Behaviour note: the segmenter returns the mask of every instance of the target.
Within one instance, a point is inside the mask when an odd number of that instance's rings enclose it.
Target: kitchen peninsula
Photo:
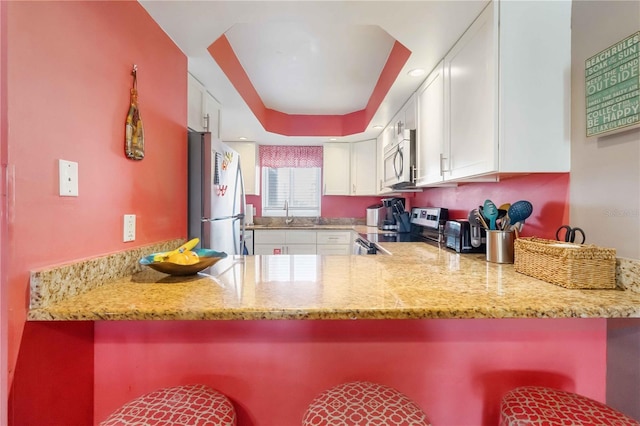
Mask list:
[[[640,317],[640,293],[629,289],[601,290],[570,290],[516,273],[513,266],[487,263],[483,255],[458,253],[423,243],[381,243],[390,254],[369,256],[272,255],[227,257],[199,275],[188,277],[172,277],[146,268],[141,271],[137,261],[143,254],[175,247],[180,241],[172,241],[123,253],[32,273],[32,293],[29,319],[63,329],[72,323],[92,321],[102,335],[96,349],[95,420],[100,421],[119,405],[150,389],[177,383],[202,382],[221,390],[235,402],[241,423],[262,426],[298,424],[306,405],[320,390],[338,382],[355,379],[381,382],[405,391],[423,407],[435,424],[495,424],[500,396],[517,384],[537,384],[561,387],[604,402],[606,318]],[[99,282],[99,278],[119,268],[127,273]],[[625,276],[624,265],[619,265],[619,277]],[[466,409],[457,409],[463,397]],[[79,286],[94,287],[82,293]]]
[[[640,293],[621,289],[609,290],[578,290],[562,288],[515,272],[513,265],[487,263],[482,254],[461,254],[422,243],[382,243],[382,247],[392,255],[362,256],[231,256],[220,261],[209,270],[194,276],[173,277],[146,268],[140,272],[122,277],[71,297],[52,298],[46,293],[57,286],[49,278],[34,279],[32,301],[29,319],[34,320],[133,320],[200,319],[204,320],[267,319],[415,319],[438,318],[609,318],[640,317]],[[51,304],[39,301],[57,300]]]

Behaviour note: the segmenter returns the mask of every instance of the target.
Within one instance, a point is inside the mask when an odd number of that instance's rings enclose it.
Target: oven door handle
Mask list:
[[[355,238],[357,239],[353,242],[355,243],[354,250],[354,254],[376,254],[376,250],[377,251],[375,246],[369,242],[361,238]]]

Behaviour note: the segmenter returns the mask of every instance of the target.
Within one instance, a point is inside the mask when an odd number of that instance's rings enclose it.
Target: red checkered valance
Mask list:
[[[286,167],[299,168],[322,167],[323,157],[323,151],[321,146],[283,146],[261,145],[259,147],[260,166],[264,167],[281,168]]]

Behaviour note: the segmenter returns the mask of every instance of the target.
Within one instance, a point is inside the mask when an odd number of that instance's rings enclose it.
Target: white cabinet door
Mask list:
[[[416,98],[414,93],[406,103],[404,107],[405,125],[405,129],[414,130],[417,128],[417,111]]]
[[[288,254],[316,254],[316,231],[304,230],[261,230],[254,230],[254,254],[259,255]]]
[[[317,255],[351,255],[351,245],[317,245]]]
[[[279,244],[259,244],[255,243],[254,246],[254,255],[267,255],[282,254],[286,254],[286,246]]]
[[[316,244],[316,231],[304,230],[285,230],[286,238],[286,242],[288,245],[295,244],[307,244],[311,243]]]
[[[352,241],[352,231],[317,231],[317,241],[318,245],[350,245]]]
[[[212,136],[219,139],[220,137],[220,117],[221,107],[219,103],[210,93],[205,90],[203,94],[203,115],[204,121],[205,131],[211,132]]]
[[[418,102],[417,156],[417,186],[422,186],[442,182],[444,178],[444,169],[448,164],[448,158],[445,158],[444,99],[444,66],[442,61],[427,78],[417,92]]]
[[[277,244],[284,245],[286,242],[286,234],[284,230],[274,230],[254,229],[254,244]]]
[[[393,192],[391,188],[384,186],[384,150],[393,140],[395,128],[391,123],[382,132],[378,138],[377,143],[377,161],[376,159],[377,167],[377,195],[384,195]]]
[[[193,130],[198,131],[205,131],[204,114],[203,110],[204,106],[204,101],[203,96],[205,89],[195,77],[188,72],[188,101],[187,122],[187,126]]]
[[[376,153],[376,139],[369,140],[353,143],[351,149],[351,195],[377,195],[376,184],[376,162],[377,158]]]
[[[351,144],[347,143],[334,143],[330,142],[323,145],[323,195],[349,195],[351,190],[350,181]]]
[[[490,3],[477,19],[445,57],[444,61],[445,89],[445,125],[446,137],[449,142],[450,166],[444,177],[451,179],[468,177],[497,171],[498,148],[497,139],[497,96],[498,88],[496,63],[497,47],[497,35],[494,30],[493,3]]]
[[[351,250],[353,237],[351,231],[318,231],[317,236],[317,254],[322,255],[347,255],[351,254]]]
[[[245,192],[248,195],[260,195],[260,172],[258,156],[258,145],[253,142],[224,142],[240,154],[241,164],[241,168],[244,180]]]
[[[316,244],[291,244],[286,246],[286,254],[293,255],[313,255],[317,254]]]

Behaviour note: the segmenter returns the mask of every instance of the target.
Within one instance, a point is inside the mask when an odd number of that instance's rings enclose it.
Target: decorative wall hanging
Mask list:
[[[636,32],[623,40],[587,59],[585,63],[586,119],[586,137],[608,133],[612,133],[640,126],[640,32]]]
[[[133,82],[133,86],[130,92],[130,106],[126,120],[125,131],[126,129],[125,146],[125,154],[129,159],[138,160],[142,160],[144,157],[144,134],[143,125],[138,106],[137,79],[137,65],[134,65],[132,70]]]

